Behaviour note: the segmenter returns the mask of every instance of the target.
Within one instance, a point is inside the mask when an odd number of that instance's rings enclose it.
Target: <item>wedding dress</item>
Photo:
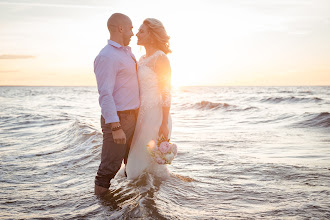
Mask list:
[[[165,107],[170,107],[171,103],[170,82],[170,73],[166,74],[160,75],[155,72],[155,63],[160,56],[166,56],[163,51],[158,50],[152,55],[148,57],[142,57],[138,63],[138,76],[140,91],[140,101],[141,101],[139,113],[137,120],[135,131],[134,133],[126,167],[127,179],[135,179],[145,172],[151,173],[159,177],[166,178],[169,174],[166,165],[161,165],[155,162],[148,152],[146,147],[151,140],[157,141],[159,129],[162,122],[163,115],[162,108]],[[170,139],[172,126],[171,117],[169,114],[168,125]]]

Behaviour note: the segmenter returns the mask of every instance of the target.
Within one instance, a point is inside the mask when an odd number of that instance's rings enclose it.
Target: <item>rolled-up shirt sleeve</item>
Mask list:
[[[99,103],[101,108],[101,112],[106,124],[108,123],[119,122],[119,116],[118,118],[115,102],[113,96],[114,87],[116,79],[117,71],[118,73],[114,60],[108,57],[98,55],[94,62],[94,72],[96,76],[97,83],[99,95]]]

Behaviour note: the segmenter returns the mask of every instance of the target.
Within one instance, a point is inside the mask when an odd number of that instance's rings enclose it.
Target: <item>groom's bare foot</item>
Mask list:
[[[107,191],[108,193],[108,188],[106,188],[99,186],[95,184],[94,194],[99,196],[104,195]]]

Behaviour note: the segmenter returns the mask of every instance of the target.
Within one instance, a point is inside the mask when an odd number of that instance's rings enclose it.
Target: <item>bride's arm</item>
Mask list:
[[[168,59],[166,55],[162,55],[157,58],[155,65],[155,70],[157,74],[159,82],[160,91],[162,96],[162,102],[163,118],[162,123],[159,130],[159,137],[163,134],[166,139],[168,138],[169,133],[168,126],[168,122],[169,114],[171,103],[171,69],[170,64]]]

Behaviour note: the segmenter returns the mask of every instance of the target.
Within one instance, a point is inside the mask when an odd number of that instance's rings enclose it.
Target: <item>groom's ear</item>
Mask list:
[[[123,31],[123,26],[122,25],[118,25],[118,30],[121,34]]]

